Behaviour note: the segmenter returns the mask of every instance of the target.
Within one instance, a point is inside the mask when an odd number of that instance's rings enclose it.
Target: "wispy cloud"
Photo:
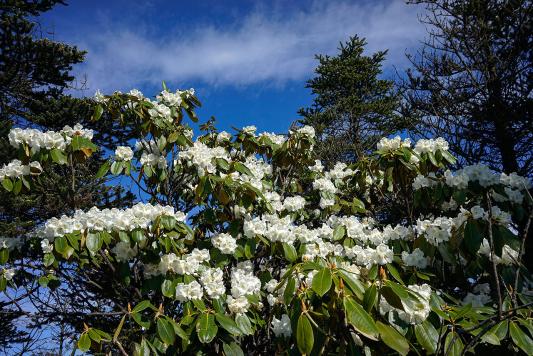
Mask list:
[[[279,85],[288,81],[308,79],[316,65],[314,55],[318,53],[334,54],[339,43],[356,34],[368,40],[368,53],[389,48],[387,65],[402,65],[406,63],[404,54],[405,50],[416,46],[424,34],[424,28],[417,20],[418,7],[405,5],[401,0],[350,3],[338,1],[316,3],[304,11],[300,10],[285,14],[268,11],[255,10],[235,23],[221,27],[205,26],[167,31],[157,35],[131,23],[108,24],[104,31],[94,32],[80,41],[80,47],[87,49],[89,53],[86,62],[79,71],[87,75],[89,88],[94,89],[99,88],[106,91],[159,83],[163,79],[173,83],[200,82],[210,85],[225,85],[244,86],[260,83]]]

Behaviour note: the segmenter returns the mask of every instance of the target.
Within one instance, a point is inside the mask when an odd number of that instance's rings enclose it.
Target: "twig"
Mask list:
[[[512,293],[512,299],[514,307],[516,308],[518,304],[517,303],[517,299],[518,285],[520,273],[520,265],[524,251],[525,247],[525,243],[528,235],[530,224],[533,217],[533,211],[529,216],[526,224],[524,228],[522,241],[520,249],[518,256],[518,262],[519,262],[517,266],[515,276],[514,287]]]
[[[502,317],[502,297],[500,288],[500,284],[498,276],[497,267],[495,259],[494,249],[495,249],[493,237],[492,226],[492,208],[490,195],[488,192],[486,195],[487,199],[488,209],[489,237],[490,245],[491,249],[490,253],[493,270],[494,278],[496,286],[498,299],[498,314],[500,320]]]
[[[124,356],[128,356],[128,354],[124,349],[120,342],[117,340],[114,341],[114,342],[117,346],[121,352],[122,355]]]

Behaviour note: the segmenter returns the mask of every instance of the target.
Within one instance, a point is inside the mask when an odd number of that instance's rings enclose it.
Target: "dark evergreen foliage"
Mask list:
[[[397,132],[405,127],[404,123],[396,113],[399,103],[399,97],[395,91],[393,81],[378,78],[382,75],[382,65],[386,55],[386,51],[381,51],[368,56],[364,54],[366,42],[356,36],[351,38],[345,43],[340,45],[338,55],[333,57],[326,55],[316,55],[319,64],[315,70],[316,76],[308,81],[306,87],[311,89],[315,97],[312,107],[300,109],[299,114],[303,117],[302,122],[315,128],[319,136],[318,151],[321,157],[328,162],[335,162],[339,160],[353,162],[375,148],[377,142],[382,137]]]

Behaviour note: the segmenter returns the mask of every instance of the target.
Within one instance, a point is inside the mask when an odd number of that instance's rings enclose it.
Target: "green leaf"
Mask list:
[[[333,233],[333,240],[337,241],[343,238],[346,232],[344,225],[338,225],[335,229]]]
[[[113,337],[113,342],[115,342],[118,338],[122,329],[126,316],[125,314],[121,319],[119,323],[119,324],[115,330]]]
[[[88,334],[90,338],[91,339],[97,343],[100,343],[102,339],[101,335],[94,329],[89,329]]]
[[[109,161],[105,161],[100,167],[95,176],[96,180],[105,176],[109,170],[111,165]]]
[[[216,320],[220,325],[221,326],[231,334],[235,335],[236,336],[240,335],[242,333],[240,329],[237,325],[234,320],[227,316],[216,312],[215,316]]]
[[[170,345],[174,344],[175,340],[175,335],[173,326],[167,321],[162,318],[157,319],[157,332],[159,336],[164,343],[168,345]]]
[[[11,192],[13,189],[13,184],[11,180],[12,179],[6,178],[5,177],[2,181],[2,185],[7,191]]]
[[[122,161],[114,161],[111,165],[110,170],[113,175],[119,175],[122,171],[124,167],[124,166]]]
[[[429,159],[434,166],[437,167],[439,166],[438,162],[436,160],[435,156],[433,152],[428,152],[427,155],[429,158]]]
[[[173,281],[165,279],[161,285],[162,293],[165,297],[171,298],[174,297],[176,289],[176,285]]]
[[[248,167],[247,167],[243,164],[239,162],[235,162],[234,165],[235,170],[242,174],[246,175],[253,176],[252,172],[250,171]]]
[[[391,264],[387,264],[387,269],[388,271],[395,280],[404,285],[405,285],[397,269]]]
[[[154,308],[150,302],[149,300],[144,300],[140,302],[132,309],[132,313],[138,313],[148,308],[150,308],[154,309]]]
[[[357,277],[357,276],[352,273],[346,271],[339,268],[338,273],[342,278],[352,292],[356,295],[358,299],[363,299],[363,294],[364,296],[365,291],[364,287]]]
[[[4,291],[5,290],[7,285],[7,281],[5,277],[1,276],[0,277],[0,292]]]
[[[230,169],[230,165],[229,164],[225,159],[221,158],[216,158],[216,162],[218,166],[219,167],[225,171],[228,171]]]
[[[309,355],[313,348],[314,342],[314,338],[313,329],[309,320],[307,316],[303,312],[299,317],[297,323],[296,340],[297,338],[297,346],[300,352],[304,355]]]
[[[218,328],[215,323],[215,319],[213,314],[207,313],[202,313],[199,317],[196,325],[196,329],[199,339],[201,343],[208,343],[212,341],[215,337],[218,331]]]
[[[103,111],[103,107],[99,104],[97,105],[96,106],[93,114],[93,118],[91,118],[95,121],[99,120],[101,118]]]
[[[367,275],[369,280],[375,280],[377,278],[378,270],[378,265],[373,265],[368,272],[368,274]]]
[[[504,320],[489,330],[489,332],[493,333],[501,340],[507,337],[509,321],[508,320]]]
[[[464,244],[468,251],[472,254],[477,254],[482,242],[483,237],[479,230],[477,222],[474,220],[468,220],[465,226],[464,231]]]
[[[141,325],[140,326],[145,328],[148,329],[150,328],[151,322],[147,320],[143,320],[142,317],[142,315],[138,313],[132,313],[131,316],[137,324]]]
[[[236,324],[244,335],[252,335],[254,332],[250,321],[248,317],[246,314],[238,314],[235,319]]]
[[[329,291],[331,287],[332,281],[332,277],[330,268],[324,267],[315,274],[312,281],[312,289],[321,297]]]
[[[6,264],[8,260],[9,256],[9,250],[6,248],[2,249],[0,249],[0,264]]]
[[[48,253],[44,255],[43,259],[43,263],[45,267],[49,267],[50,266],[54,263],[55,259],[54,255],[52,253]]]
[[[166,320],[171,324],[174,329],[174,333],[180,337],[182,339],[188,342],[189,336],[174,320],[169,318],[169,319]]]
[[[456,159],[449,151],[445,150],[441,150],[441,153],[444,158],[451,164],[455,164],[456,160]]]
[[[132,238],[135,242],[139,243],[145,240],[146,236],[145,238],[144,230],[140,229],[136,229],[132,231]]]
[[[509,331],[512,339],[516,346],[517,346],[527,354],[531,354],[533,347],[533,342],[531,338],[519,327],[519,325],[514,322],[509,322]]]
[[[355,213],[363,213],[366,211],[364,203],[360,200],[358,198],[354,197],[352,201],[352,211]]]
[[[494,333],[490,332],[486,332],[481,338],[482,341],[493,345],[500,345],[500,340]]]
[[[229,344],[224,343],[223,346],[224,354],[227,356],[244,356],[244,354],[242,350],[238,344],[234,342],[233,342]]]
[[[170,135],[169,135],[167,140],[169,143],[173,143],[177,141],[179,134],[177,131],[172,132]]]
[[[295,291],[295,287],[296,283],[295,279],[291,277],[289,277],[287,283],[283,296],[285,304],[288,306],[290,303],[293,297]]]
[[[58,149],[54,148],[49,152],[53,161],[54,162],[58,164],[66,164],[67,162],[67,157],[64,152]]]
[[[135,347],[133,355],[136,356],[150,356],[150,350],[149,345],[145,338],[143,337],[141,342],[140,344],[134,343]]]
[[[444,352],[446,355],[453,356],[460,356],[462,352],[464,346],[458,334],[454,332],[450,332],[447,336],[445,341]]]
[[[427,354],[435,354],[439,338],[439,333],[435,328],[430,322],[426,320],[421,324],[415,325],[415,335],[417,340],[420,344],[426,351]]]
[[[365,336],[373,340],[377,341],[377,337],[379,332],[374,321],[370,315],[364,310],[362,306],[357,303],[351,298],[345,296],[344,301],[344,307],[347,319],[350,324],[359,332]]]
[[[387,286],[383,286],[380,290],[381,294],[390,305],[398,309],[404,310],[401,297],[398,296],[391,287]]]
[[[59,237],[57,237],[54,241],[54,245],[57,252],[61,254],[63,254],[68,246],[67,239],[63,236]]]
[[[378,296],[376,284],[372,284],[366,291],[364,295],[363,302],[364,309],[369,312],[371,311],[377,301],[377,296]]]
[[[14,182],[12,193],[13,192],[16,196],[21,191],[22,187],[22,180],[18,179]]]
[[[376,325],[382,340],[388,346],[402,355],[406,355],[409,351],[409,344],[405,337],[398,332],[397,330],[390,326],[382,323],[383,322],[377,321]]]
[[[127,233],[123,231],[119,231],[118,233],[120,241],[124,242],[128,242],[129,244],[130,240],[129,237]]]
[[[296,261],[297,257],[298,257],[297,252],[294,246],[286,243],[282,243],[285,258],[290,262],[292,262]]]
[[[90,348],[91,344],[91,340],[88,334],[87,333],[83,333],[78,341],[77,346],[78,344],[78,348],[80,351],[87,352]]]
[[[86,245],[89,250],[89,251],[94,252],[98,251],[102,246],[103,241],[99,233],[87,233]]]

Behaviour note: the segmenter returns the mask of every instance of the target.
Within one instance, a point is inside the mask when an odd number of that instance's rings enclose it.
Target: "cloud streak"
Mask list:
[[[146,85],[158,84],[162,79],[172,83],[197,82],[218,86],[247,86],[255,84],[282,85],[290,81],[301,81],[310,77],[316,64],[315,53],[334,54],[339,43],[356,34],[367,39],[369,53],[379,50],[390,49],[386,66],[406,64],[404,53],[406,49],[416,47],[424,34],[424,28],[417,20],[418,7],[408,6],[399,0],[351,3],[337,1],[316,3],[304,11],[300,10],[281,15],[271,11],[254,10],[239,21],[223,27],[200,26],[189,29],[180,28],[157,35],[128,23],[108,24],[105,30],[90,35],[79,41],[81,47],[88,50],[87,61],[78,71],[87,75],[88,85],[92,90],[97,88],[107,91]]]

